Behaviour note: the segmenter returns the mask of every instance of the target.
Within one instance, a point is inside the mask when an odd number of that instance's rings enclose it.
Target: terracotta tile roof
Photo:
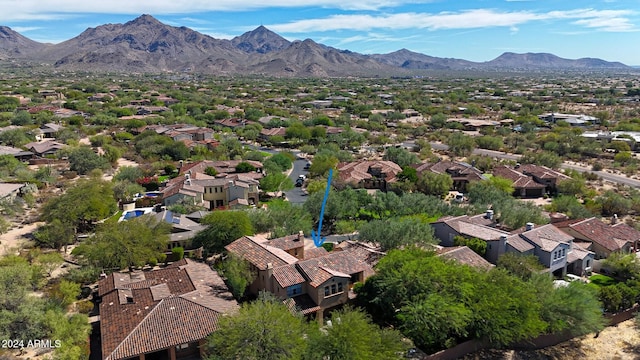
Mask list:
[[[298,259],[281,249],[268,245],[268,240],[261,236],[245,236],[238,239],[225,247],[228,252],[238,255],[245,259],[262,271],[267,269],[267,264],[271,263],[274,268],[285,265],[297,263]]]
[[[163,269],[131,274],[113,273],[99,281],[99,294],[103,297],[100,306],[100,321],[103,358],[109,360],[123,359],[181,344],[202,339],[216,329],[218,317],[222,314],[236,311],[238,306],[221,279],[208,265],[184,259]]]
[[[263,129],[261,130],[260,134],[264,136],[284,136],[286,133],[286,128],[282,127],[277,127],[279,128]]]
[[[291,235],[279,238],[269,240],[268,245],[287,251],[293,249],[297,248],[304,247],[304,235],[301,236],[297,234],[295,235]]]
[[[582,235],[582,237],[598,244],[611,251],[616,251],[621,249],[628,244],[640,239],[640,231],[637,230],[623,223],[619,223],[612,226],[605,223],[599,219],[593,217],[576,222],[563,224],[555,224],[564,228],[569,228]]]
[[[450,259],[454,260],[462,264],[468,265],[474,267],[488,270],[494,267],[494,265],[490,263],[482,257],[466,246],[460,246],[456,247],[445,247],[438,251],[438,256],[443,258]]]
[[[306,294],[304,294],[291,298],[287,298],[282,302],[288,307],[291,312],[299,312],[305,315],[317,312],[321,309],[320,306],[316,305],[310,296]]]
[[[545,166],[538,165],[532,164],[522,164],[518,169],[521,173],[539,178],[540,179],[552,179],[561,180],[570,179],[570,177],[562,173],[552,169]]]
[[[484,180],[485,178],[480,170],[467,163],[444,160],[436,163],[426,163],[414,165],[416,171],[420,174],[426,171],[430,171],[439,174],[449,174],[454,180],[462,179],[470,181],[479,180]]]
[[[305,278],[301,275],[297,268],[295,264],[290,264],[282,266],[273,269],[273,275],[276,280],[283,289],[296,284],[301,284],[305,282]]]
[[[373,268],[378,263],[380,259],[387,254],[379,250],[379,248],[374,248],[366,245],[360,242],[354,241],[344,241],[335,247],[337,249],[350,252],[357,259],[362,262],[364,262]],[[306,251],[305,256],[306,258]]]
[[[329,279],[336,274],[341,274],[336,276],[349,276],[356,273],[363,272],[365,276],[373,274],[373,269],[366,263],[355,258],[351,252],[345,251],[340,252],[333,252],[321,257],[300,261],[298,264],[299,268],[309,281],[310,286],[317,287]]]
[[[322,247],[314,247],[316,248],[305,249],[304,254],[304,260],[315,258],[327,255],[329,253]]]
[[[222,314],[180,297],[170,297],[163,300],[154,307],[130,333],[104,360],[111,360],[124,359],[174,346],[185,343],[197,341],[206,337],[217,329],[219,318]],[[175,331],[178,324],[179,331]]]
[[[218,161],[208,160],[201,161],[196,161],[198,162],[184,164],[180,169],[180,174],[186,174],[190,169],[192,174],[197,173],[204,173],[206,168],[209,167],[215,168],[218,174],[226,174],[235,173],[235,168],[242,162],[246,162],[259,169],[263,168],[263,164],[261,162],[249,160],[222,160]]]
[[[545,188],[546,186],[537,182],[531,177],[524,174],[516,170],[510,168],[506,166],[496,166],[493,170],[493,175],[508,179],[513,181],[513,185],[515,189],[538,189]]]
[[[393,182],[397,180],[395,176],[403,170],[400,166],[391,161],[379,160],[373,161],[361,160],[363,161],[349,162],[345,162],[338,164],[339,177],[343,181],[349,183],[358,183],[361,181],[374,178],[374,175],[372,175],[373,169],[379,169],[384,178],[388,182]]]

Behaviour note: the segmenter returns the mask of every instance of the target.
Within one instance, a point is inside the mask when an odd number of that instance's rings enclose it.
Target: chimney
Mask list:
[[[293,252],[292,255],[301,260],[304,260],[305,256],[304,234],[302,230],[300,230],[297,235],[293,240],[296,243],[296,247],[290,250]]]
[[[528,231],[533,230],[534,226],[534,223],[530,222],[526,223],[526,231]]]
[[[272,284],[273,272],[273,264],[271,263],[267,263],[266,274],[266,279],[263,284],[265,289],[272,292],[273,290],[271,284]]]
[[[616,214],[614,214],[611,220],[611,224],[613,225],[617,223],[618,219],[618,215]]]
[[[490,220],[492,220],[493,219],[494,211],[490,209],[488,209],[487,211],[486,209],[486,213],[485,217]]]

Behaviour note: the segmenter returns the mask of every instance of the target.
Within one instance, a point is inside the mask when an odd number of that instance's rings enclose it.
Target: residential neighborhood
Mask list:
[[[553,81],[536,76],[514,80],[442,78],[325,79],[317,82],[298,79],[175,78],[45,79],[33,83],[33,91],[19,90],[15,79],[2,80],[0,131],[0,289],[12,296],[0,301],[2,336],[61,337],[63,347],[40,350],[10,349],[0,354],[8,359],[182,359],[241,358],[264,341],[275,347],[286,343],[287,358],[334,358],[332,346],[341,330],[389,358],[449,358],[476,340],[486,349],[507,349],[548,336],[588,336],[602,332],[611,317],[633,313],[640,293],[635,280],[640,274],[638,253],[640,204],[637,149],[632,137],[615,131],[638,131],[638,101],[622,101],[640,82],[631,78],[564,77]],[[269,333],[271,340],[259,338],[258,327]],[[550,101],[541,89],[558,92]]]

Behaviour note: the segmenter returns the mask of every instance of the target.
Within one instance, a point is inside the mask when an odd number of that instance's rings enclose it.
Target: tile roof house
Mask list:
[[[632,227],[622,222],[618,222],[614,224],[608,224],[597,218],[593,217],[588,219],[576,220],[569,220],[556,223],[554,225],[566,233],[576,238],[577,241],[589,243],[586,248],[594,252],[596,259],[600,259],[607,258],[612,252],[630,252],[637,251],[638,243],[640,240],[640,232]]]
[[[438,174],[448,174],[453,180],[452,190],[462,191],[466,191],[466,188],[469,183],[474,181],[487,180],[480,170],[467,163],[444,160],[436,163],[426,163],[411,165],[416,168],[417,173],[421,174],[428,171]]]
[[[57,142],[49,140],[50,141],[32,142],[24,145],[25,148],[36,155],[42,157],[49,155],[54,155],[58,151],[68,146]]]
[[[431,224],[436,238],[440,239],[440,245],[446,247],[454,247],[454,237],[459,236],[483,240],[488,244],[485,257],[491,264],[496,264],[500,256],[507,252],[513,252],[525,255],[535,255],[545,268],[557,275],[565,275],[568,271],[579,276],[591,270],[595,253],[573,244],[574,237],[563,232],[553,224],[549,224],[537,227],[532,223],[528,223],[526,227],[511,233],[495,228],[492,210],[488,210],[485,214],[470,216],[445,217]]]
[[[22,189],[27,185],[23,183],[8,183],[0,182],[0,200],[11,201],[17,197],[22,193]]]
[[[163,204],[167,206],[183,201],[200,204],[210,209],[242,207],[249,206],[257,203],[259,196],[259,183],[258,179],[262,177],[262,173],[258,172],[244,173],[235,173],[235,168],[241,161],[202,161],[197,163],[184,165],[180,170],[181,175],[169,181],[161,190],[163,197]],[[216,176],[211,176],[204,173],[208,167],[214,168],[217,172]],[[253,166],[261,170],[262,164],[255,161],[247,161]]]
[[[61,125],[53,123],[48,123],[43,125],[39,128],[35,130],[36,138],[39,141],[45,138],[55,138],[58,133],[65,128]]]
[[[362,160],[353,162],[343,162],[338,164],[337,168],[339,175],[339,180],[344,183],[358,188],[373,189],[378,189],[384,191],[389,190],[389,184],[397,181],[396,176],[402,171],[401,167],[392,161],[380,160]]]
[[[528,198],[542,197],[545,193],[547,186],[544,184],[538,182],[533,178],[507,166],[496,166],[493,170],[492,175],[504,178],[511,180],[513,182],[514,192],[514,196]]]
[[[481,269],[488,270],[495,266],[486,260],[481,256],[466,246],[457,246],[453,247],[444,247],[440,248],[437,252],[440,257],[447,259],[454,260],[459,263]]]
[[[530,176],[537,182],[546,186],[546,193],[555,193],[556,191],[557,185],[560,181],[572,179],[570,177],[560,172],[544,166],[532,164],[524,164],[517,167],[517,170],[525,175]]]
[[[249,291],[256,295],[259,291],[268,291],[280,298],[291,308],[310,316],[315,314],[316,318],[321,321],[324,311],[345,304],[355,296],[350,290],[355,282],[362,282],[374,273],[373,269],[365,259],[360,257],[361,253],[347,249],[329,253],[323,248],[304,249],[304,236],[300,234],[269,240],[262,236],[243,236],[225,247],[228,252],[246,259],[257,274],[255,281],[249,286]]]
[[[239,306],[218,274],[207,265],[187,259],[183,259],[164,268],[156,270],[127,273],[113,273],[99,280],[98,290],[100,318],[101,358],[105,360],[158,358],[168,359],[199,358],[202,354],[203,346],[208,335],[217,330],[220,317],[236,312]]]
[[[454,217],[451,216],[442,218],[432,224],[436,238],[440,240],[440,246],[450,247],[454,246],[454,237],[459,236],[470,238],[477,238],[487,242],[487,251],[484,257],[490,262],[495,264],[498,258],[504,251],[502,244],[505,236],[509,235],[508,232],[495,228],[496,224],[493,218],[493,212],[489,210],[484,214],[469,216],[466,215]]]
[[[20,149],[8,146],[0,145],[0,156],[3,155],[10,155],[16,158],[17,159],[22,161],[30,159],[34,156],[34,153],[29,151],[25,151]]]
[[[191,241],[199,231],[206,229],[206,226],[198,223],[192,220],[186,215],[173,212],[165,209],[158,212],[153,212],[151,215],[155,217],[158,221],[164,221],[172,225],[169,242],[167,245],[167,251],[171,251],[174,247],[181,247],[187,250],[192,250]]]
[[[260,161],[246,160],[220,160],[218,161],[206,160],[183,164],[179,169],[180,174],[195,173],[205,173],[205,170],[210,167],[215,169],[218,176],[233,174],[237,174],[236,168],[240,163],[245,162],[253,166],[256,170],[255,172],[247,173],[242,173],[243,176],[253,178],[257,180],[261,179],[263,176],[263,165]]]

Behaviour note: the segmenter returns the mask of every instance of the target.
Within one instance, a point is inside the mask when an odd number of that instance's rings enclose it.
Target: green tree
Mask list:
[[[247,211],[253,227],[256,232],[269,232],[271,238],[276,238],[298,233],[300,231],[308,231],[312,226],[311,216],[302,206],[293,204],[287,201],[281,200],[273,200],[270,204],[267,210],[261,209],[254,209]]]
[[[541,272],[544,268],[543,266],[535,255],[524,255],[511,252],[502,254],[498,259],[496,267],[503,268],[513,275],[525,280],[529,280],[534,274]]]
[[[410,343],[405,340],[399,331],[390,329],[383,329],[372,323],[368,315],[360,310],[348,308],[344,308],[331,313],[331,325],[324,326],[323,331],[310,331],[309,342],[308,359],[335,359],[370,360],[404,359]]]
[[[397,164],[403,168],[411,165],[420,163],[418,156],[414,153],[412,153],[405,149],[400,147],[390,147],[385,150],[385,152],[382,159],[386,160],[391,161]]]
[[[53,358],[59,360],[68,360],[85,359],[89,357],[89,335],[91,331],[91,326],[86,315],[80,314],[74,314],[68,317],[65,313],[56,309],[46,311],[44,320],[50,332],[49,338],[54,339],[61,340],[61,347],[54,349]]]
[[[26,144],[34,140],[34,137],[28,134],[25,130],[20,128],[13,129],[7,130],[0,132],[0,143],[1,143],[7,146],[17,147],[21,147]]]
[[[109,165],[108,161],[94,152],[89,146],[81,146],[69,151],[68,156],[71,170],[76,172],[81,175],[87,174],[93,170],[98,169],[102,170],[106,169]]]
[[[483,256],[483,258],[486,253],[487,247],[487,242],[477,238],[468,238],[461,236],[454,236],[454,246],[466,246],[481,256]]]
[[[404,169],[397,175],[397,179],[407,181],[412,183],[416,183],[418,180],[417,170],[415,168],[408,166],[406,166],[402,168]]]
[[[144,176],[142,169],[136,166],[121,166],[113,177],[114,181],[122,181],[126,180],[131,183],[135,183],[137,179],[138,179]]]
[[[473,138],[460,132],[453,132],[447,139],[446,143],[449,147],[449,151],[456,156],[461,156],[461,157],[470,155],[472,151],[475,147],[475,142]]]
[[[171,249],[172,256],[172,260],[175,261],[177,261],[183,259],[184,255],[184,248],[180,247],[175,247]]]
[[[317,154],[314,158],[309,170],[310,176],[322,176],[326,177],[328,174],[330,168],[335,170],[339,162],[338,158],[332,155],[324,154]],[[337,178],[334,170],[334,178]]]
[[[63,308],[67,307],[77,300],[77,299],[80,294],[80,285],[76,283],[68,281],[63,279],[58,282],[51,287],[49,291],[49,296],[59,305]]]
[[[37,244],[44,247],[55,249],[60,249],[62,246],[71,244],[74,240],[74,227],[62,222],[60,219],[56,218],[50,222],[38,228],[34,234],[35,239]]]
[[[228,359],[267,360],[301,359],[306,351],[307,343],[305,337],[308,327],[303,317],[293,315],[285,305],[277,299],[263,297],[253,302],[243,304],[237,314],[230,316],[224,316],[219,319],[219,328],[208,338],[207,347],[208,359]]]
[[[247,162],[241,162],[236,166],[235,171],[239,173],[247,173],[255,171],[256,169],[254,166]]]
[[[169,237],[171,225],[163,221],[159,221],[151,216],[143,216],[129,220],[115,223],[103,223],[97,230],[94,236],[87,239],[73,250],[72,254],[79,257],[89,264],[93,266],[105,269],[119,270],[125,268],[140,267],[150,262],[163,258]]]
[[[119,181],[113,186],[113,190],[114,196],[117,200],[123,203],[127,203],[132,202],[136,194],[140,194],[145,192],[145,188],[142,186],[134,182],[130,182],[127,180]]]
[[[211,254],[222,252],[224,247],[240,237],[253,234],[253,228],[247,212],[243,211],[230,211],[216,211],[209,214],[203,218],[201,223],[208,226],[207,228],[198,233],[193,240],[194,245],[198,247],[203,246],[206,253]]]
[[[559,181],[557,185],[558,192],[565,195],[580,196],[586,192],[586,183],[585,179],[581,176],[577,177],[572,177],[574,178]]]
[[[263,164],[265,168],[275,170],[282,172],[286,171],[292,168],[292,163],[295,157],[289,154],[283,153],[278,153],[268,158]]]
[[[562,160],[559,156],[554,153],[547,151],[543,151],[541,152],[528,152],[520,158],[520,162],[526,164],[534,164],[539,165],[546,166],[553,169],[558,168],[562,162]]]
[[[416,184],[417,190],[427,195],[431,195],[440,197],[444,197],[449,191],[453,185],[453,181],[452,177],[448,174],[438,174],[430,171],[426,171],[420,175]]]
[[[249,263],[245,260],[233,254],[228,254],[227,258],[222,262],[221,273],[224,277],[229,288],[234,297],[239,300],[243,298],[247,287],[254,281],[256,274],[251,272]]]
[[[432,245],[438,243],[433,234],[433,230],[430,224],[424,222],[417,218],[408,217],[396,219],[396,218],[381,220],[373,220],[362,225],[359,230],[359,240],[362,241],[374,242],[380,245],[383,251],[399,248],[403,246],[418,244],[423,245]]]
[[[514,193],[515,190],[513,185],[513,181],[509,179],[504,178],[497,176],[492,176],[489,180],[490,184],[495,188],[499,190],[503,193],[510,196]]]
[[[98,220],[102,220],[112,215],[117,209],[117,204],[114,198],[111,183],[106,181],[93,179],[79,180],[74,186],[70,188],[62,195],[52,198],[43,205],[41,215],[42,220],[50,223],[57,219],[62,225],[57,226],[70,226],[73,230],[74,234],[78,232],[92,229]]]
[[[41,253],[35,257],[35,262],[38,264],[45,270],[48,276],[51,276],[52,272],[64,263],[64,259],[60,253],[56,252],[48,252],[46,253]]]
[[[546,274],[535,274],[531,279],[530,284],[536,291],[541,302],[541,318],[548,324],[545,333],[558,333],[562,331],[567,331],[576,336],[600,331],[604,326],[605,320],[602,314],[601,305],[597,298],[598,292],[593,287],[578,281],[571,282],[568,286],[555,287],[551,278]]]
[[[281,172],[270,172],[264,177],[260,180],[260,190],[267,192],[277,192],[292,189],[294,185],[290,178],[285,174]]]

